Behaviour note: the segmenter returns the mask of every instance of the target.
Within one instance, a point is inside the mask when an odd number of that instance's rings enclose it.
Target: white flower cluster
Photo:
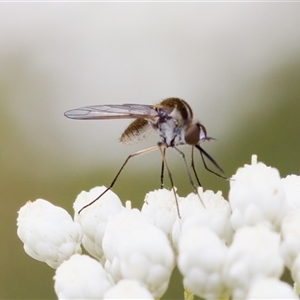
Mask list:
[[[184,198],[177,196],[180,214],[180,219],[178,216],[173,192],[164,189],[148,193],[141,211],[123,206],[120,200],[113,192],[109,191],[93,204],[78,213],[81,208],[93,200],[104,191],[105,187],[97,187],[88,192],[82,192],[74,202],[75,220],[64,210],[41,199],[28,203],[20,209],[18,219],[18,235],[23,242],[26,253],[32,257],[56,269],[54,289],[59,299],[158,299],[164,294],[168,287],[172,272],[176,264],[182,275],[185,296],[193,294],[206,299],[299,299],[296,293],[290,285],[280,280],[285,267],[289,268],[296,287],[300,287],[300,177],[293,175],[281,179],[278,170],[256,161],[256,156],[252,156],[252,163],[237,170],[236,174],[230,179],[229,201],[225,200],[220,192],[204,191],[199,187],[198,195],[191,194]],[[81,244],[92,257],[81,255]]]

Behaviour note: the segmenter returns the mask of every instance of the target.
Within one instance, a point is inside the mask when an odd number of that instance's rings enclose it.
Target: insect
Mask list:
[[[178,98],[168,98],[155,105],[130,104],[114,105],[102,105],[88,106],[71,110],[65,112],[65,116],[72,119],[83,120],[125,119],[135,119],[125,130],[121,136],[120,141],[126,143],[134,141],[144,137],[148,131],[154,130],[158,133],[159,137],[158,145],[130,154],[121,167],[113,180],[107,189],[95,199],[80,210],[79,213],[84,209],[92,204],[105,194],[109,190],[113,187],[118,177],[129,160],[133,157],[147,153],[159,149],[162,157],[161,176],[161,189],[164,184],[164,168],[166,167],[175,197],[178,216],[180,217],[178,203],[171,173],[165,158],[165,152],[167,148],[172,148],[176,150],[182,158],[191,184],[202,202],[202,201],[197,191],[197,187],[193,181],[188,167],[184,153],[177,147],[183,145],[188,145],[192,146],[191,161],[191,166],[199,187],[201,184],[195,169],[194,162],[194,148],[199,150],[204,165],[207,170],[220,177],[226,179],[228,179],[213,171],[207,167],[204,157],[208,158],[222,173],[223,171],[217,163],[200,145],[204,141],[212,140],[213,138],[207,136],[206,128],[199,122],[193,119],[193,111],[186,101]]]

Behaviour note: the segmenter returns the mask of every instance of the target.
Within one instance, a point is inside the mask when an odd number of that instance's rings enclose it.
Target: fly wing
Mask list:
[[[85,120],[114,119],[121,119],[142,118],[146,118],[151,119],[157,117],[158,115],[156,111],[152,105],[127,104],[126,104],[121,105],[102,105],[88,106],[80,108],[67,111],[63,114],[67,117],[72,119]]]

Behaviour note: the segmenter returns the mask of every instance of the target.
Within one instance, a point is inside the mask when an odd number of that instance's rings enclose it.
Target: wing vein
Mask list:
[[[149,119],[157,117],[158,115],[157,111],[150,105],[128,104],[124,104],[122,105],[98,105],[82,107],[77,109],[70,110],[65,112],[65,116],[72,119],[84,120],[111,119],[125,119],[140,118],[144,118]]]

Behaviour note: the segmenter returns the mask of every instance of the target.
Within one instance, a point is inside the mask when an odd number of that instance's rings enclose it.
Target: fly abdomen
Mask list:
[[[137,118],[139,119],[134,120],[125,130],[121,136],[119,141],[125,144],[131,144],[141,140],[148,136],[151,131],[149,129],[150,125],[148,121],[147,120],[142,118]]]

